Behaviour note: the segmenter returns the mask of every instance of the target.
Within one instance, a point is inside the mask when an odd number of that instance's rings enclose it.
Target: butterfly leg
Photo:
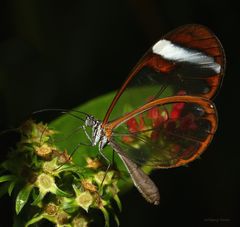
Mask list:
[[[70,161],[76,151],[77,151],[80,146],[89,146],[91,145],[87,144],[81,142],[77,144],[74,148],[72,152],[71,152],[67,161]],[[65,163],[62,164],[58,167],[55,169],[57,170],[62,167]]]
[[[104,176],[100,185],[100,190],[102,188],[104,181],[109,170],[111,166],[112,165],[110,160],[109,159],[102,151],[102,149],[99,149],[99,152],[101,156],[105,159],[108,164],[106,169],[105,172]]]
[[[92,140],[88,133],[87,134],[86,127],[84,126],[85,125],[81,126],[85,134],[91,143],[92,143]]]

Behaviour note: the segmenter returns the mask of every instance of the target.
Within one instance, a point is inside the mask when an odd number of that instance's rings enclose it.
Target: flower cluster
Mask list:
[[[59,151],[58,148],[51,143],[51,137],[55,132],[42,123],[37,124],[29,119],[20,129],[21,138],[16,149],[12,151],[7,160],[1,164],[1,172],[5,174],[0,177],[0,187],[7,187],[8,194],[13,197],[16,193],[15,204],[15,209],[17,214],[22,215],[23,220],[25,217],[25,226],[29,226],[42,220],[45,219],[53,223],[57,226],[88,226],[90,222],[94,222],[94,210],[99,210],[103,213],[105,220],[105,226],[109,226],[109,211],[118,224],[118,219],[112,207],[112,203],[114,199],[120,210],[121,204],[118,195],[119,190],[117,185],[118,181],[118,174],[112,170],[105,173],[103,164],[99,159],[88,157],[84,166],[79,166],[74,163],[66,151]]]
[[[156,106],[145,112],[140,114],[133,118],[129,119],[126,123],[127,128],[130,133],[146,132],[146,134],[152,139],[150,140],[154,142],[158,140],[160,135],[160,131],[159,128],[162,127],[166,130],[173,130],[177,128],[181,131],[193,130],[193,131],[197,129],[196,119],[194,115],[190,112],[184,115],[182,114],[187,103],[180,102],[178,103],[174,103],[170,105],[170,109],[169,107],[160,106],[160,107]],[[134,137],[125,135],[122,138],[123,141],[127,143],[135,142]],[[181,91],[176,95],[186,95],[185,91]]]
[[[166,122],[170,119],[174,120],[178,118],[179,118],[181,111],[184,107],[184,103],[176,103],[178,104],[174,104],[171,112],[170,115],[166,109],[163,110],[158,107],[154,107],[147,111],[146,117],[142,114],[140,114],[136,117],[129,119],[126,123],[129,132],[131,133],[135,133],[146,130],[150,129],[151,131],[150,137],[152,141],[156,141],[158,139],[159,135],[159,131],[155,129],[157,129]],[[123,136],[123,141],[129,143],[129,142],[133,142],[133,138],[129,136]],[[145,121],[145,120],[149,122],[147,123]]]

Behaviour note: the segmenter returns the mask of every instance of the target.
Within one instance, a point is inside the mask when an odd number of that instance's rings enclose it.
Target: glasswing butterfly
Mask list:
[[[152,180],[141,169],[142,164],[154,168],[170,168],[184,165],[196,159],[209,145],[217,128],[217,110],[211,100],[221,84],[225,67],[225,58],[224,51],[220,42],[217,38],[207,27],[196,24],[190,24],[178,28],[167,34],[150,48],[137,64],[119,90],[111,103],[103,121],[99,121],[90,115],[86,115],[85,126],[93,128],[91,137],[85,131],[93,146],[98,145],[100,154],[106,145],[110,145],[123,161],[136,187],[147,201],[156,205],[159,204],[160,197],[158,189]]]

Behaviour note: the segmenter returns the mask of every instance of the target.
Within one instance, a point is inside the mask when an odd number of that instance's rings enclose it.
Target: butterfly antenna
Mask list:
[[[108,172],[111,166],[111,163],[108,163],[108,165],[103,178],[99,188],[102,189],[104,181],[106,178]]]
[[[102,157],[107,161],[108,165],[107,167],[103,178],[99,188],[102,189],[104,181],[106,178],[106,176],[112,164],[111,162],[107,157],[107,155],[106,157],[100,149],[99,152],[101,156]]]
[[[0,136],[13,132],[18,132],[19,130],[19,128],[14,128],[10,129],[7,129],[0,132]]]
[[[90,115],[84,112],[76,110],[60,109],[55,108],[51,108],[49,109],[44,109],[36,111],[35,111],[31,114],[34,115],[41,113],[48,112],[59,112],[63,114],[67,114],[72,116],[84,122],[86,120],[70,112],[73,112],[83,114],[86,116],[90,116]]]

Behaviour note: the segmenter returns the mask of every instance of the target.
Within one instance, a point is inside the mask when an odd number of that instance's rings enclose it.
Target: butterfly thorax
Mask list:
[[[108,140],[105,133],[104,128],[102,126],[102,122],[94,118],[93,116],[89,115],[88,117],[87,115],[85,122],[85,126],[93,128],[92,129],[92,133],[91,138],[92,146],[96,146],[98,143],[99,150],[101,150],[108,144]]]

